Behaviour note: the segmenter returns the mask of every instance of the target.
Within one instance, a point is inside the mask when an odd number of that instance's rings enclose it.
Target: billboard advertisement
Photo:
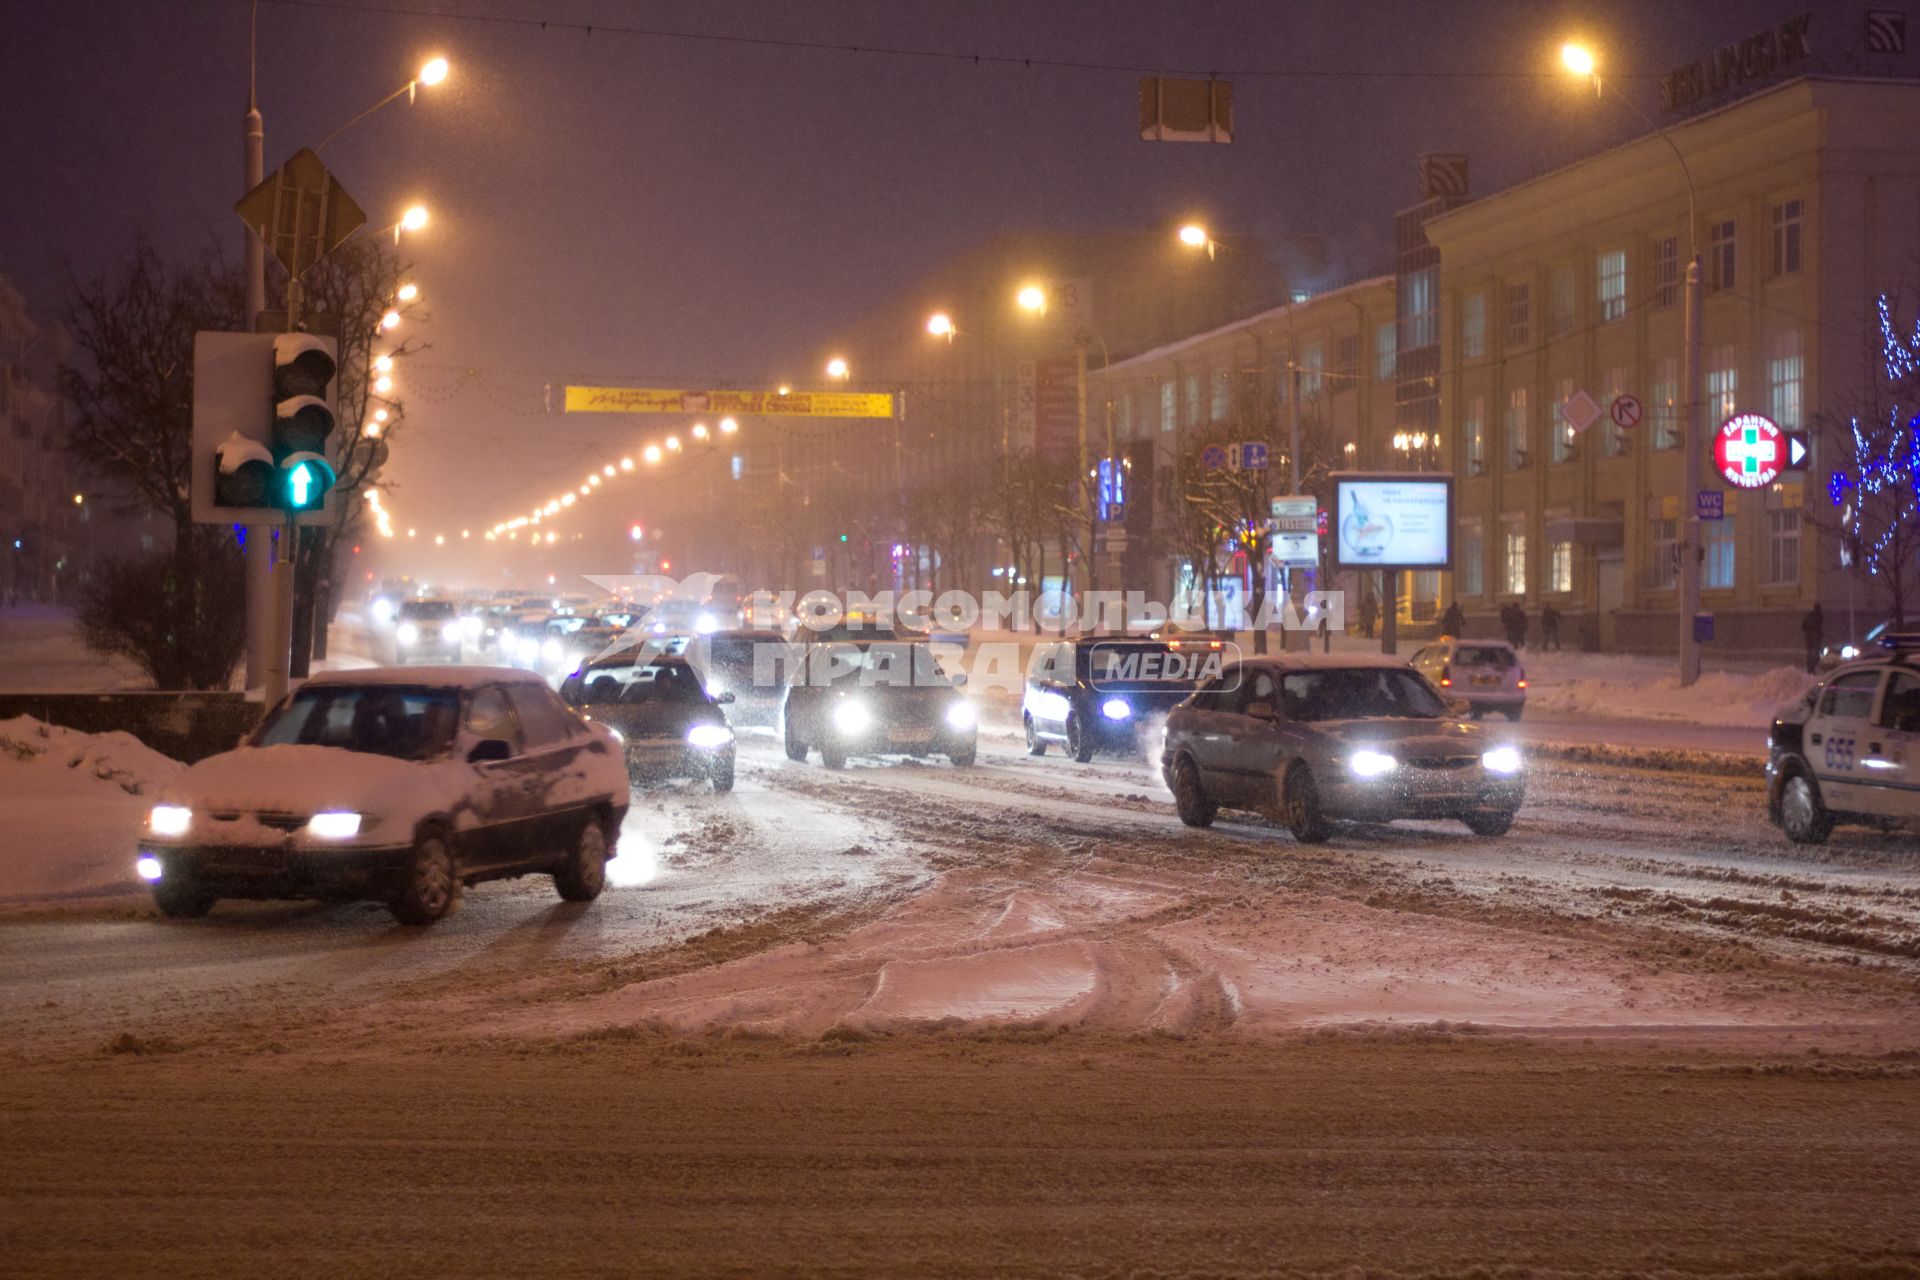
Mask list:
[[[1452,568],[1453,478],[1450,474],[1335,472],[1331,478],[1335,487],[1334,522],[1335,562],[1338,568],[1436,570]]]

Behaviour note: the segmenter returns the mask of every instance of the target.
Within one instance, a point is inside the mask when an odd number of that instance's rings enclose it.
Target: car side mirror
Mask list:
[[[736,699],[735,692],[728,690],[715,695],[714,700],[717,704],[725,705],[735,703]]]
[[[476,764],[509,760],[512,756],[512,749],[510,743],[501,739],[483,739],[475,744],[468,756],[469,763]]]

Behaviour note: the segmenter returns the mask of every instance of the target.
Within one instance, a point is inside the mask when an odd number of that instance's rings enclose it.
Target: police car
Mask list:
[[[1795,843],[1822,844],[1838,822],[1877,824],[1920,821],[1920,631],[1882,635],[1879,651],[1838,666],[1797,703],[1778,714],[1769,731],[1768,815]]]

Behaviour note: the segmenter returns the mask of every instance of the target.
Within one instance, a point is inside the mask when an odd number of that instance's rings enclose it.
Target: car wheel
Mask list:
[[[838,744],[829,742],[822,745],[821,750],[822,758],[826,768],[833,770],[843,769],[848,759],[846,749]]]
[[[1478,705],[1474,705],[1469,708],[1469,718],[1476,721],[1482,719],[1486,713],[1484,708]]]
[[[447,834],[438,830],[428,830],[416,841],[403,884],[388,904],[394,917],[403,924],[421,926],[432,924],[453,910],[458,900],[459,882],[454,858]]]
[[[1191,827],[1202,828],[1211,826],[1217,814],[1218,806],[1206,798],[1197,769],[1191,760],[1183,758],[1174,766],[1173,791],[1178,815],[1184,824]]]
[[[1303,766],[1297,766],[1287,774],[1283,806],[1284,821],[1297,842],[1309,844],[1325,842],[1330,834],[1329,824],[1322,809],[1317,787],[1310,770]]]
[[[1065,724],[1068,754],[1078,763],[1089,763],[1093,757],[1094,749],[1090,736],[1085,733],[1077,715],[1070,715]]]
[[[177,919],[200,918],[208,914],[217,899],[201,890],[188,879],[176,877],[162,879],[153,885],[153,894],[156,905],[164,916]]]
[[[808,747],[805,741],[798,736],[791,714],[784,718],[784,743],[786,756],[790,761],[805,762],[808,752]]]
[[[582,827],[572,854],[552,875],[559,897],[570,902],[590,902],[597,898],[604,888],[608,850],[605,832],[600,819],[596,817],[587,820]]]
[[[1835,823],[1833,816],[1825,807],[1812,780],[1801,772],[1795,772],[1784,782],[1780,803],[1781,825],[1792,842],[1800,844],[1817,845],[1826,841]]]
[[[1509,720],[1517,722],[1522,718],[1523,708],[1523,704],[1508,707],[1504,713]]]
[[[977,739],[967,741],[966,746],[947,752],[949,760],[954,766],[967,767],[973,766],[977,760]]]
[[[1026,750],[1030,756],[1039,757],[1045,755],[1048,743],[1037,735],[1031,715],[1023,716]]]
[[[1514,811],[1478,811],[1462,815],[1462,821],[1474,835],[1484,837],[1497,837],[1505,835],[1509,831],[1515,816]]]
[[[711,766],[709,776],[713,791],[717,794],[725,794],[733,789],[735,778],[735,754],[729,750],[725,755],[715,760]]]

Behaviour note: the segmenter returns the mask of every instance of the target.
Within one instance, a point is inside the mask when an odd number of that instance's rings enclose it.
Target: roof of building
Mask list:
[[[1292,313],[1366,289],[1392,286],[1392,275],[1379,275],[1352,282],[1314,295],[1300,302],[1288,303],[1114,362],[1106,367],[1115,370],[1141,366],[1169,358],[1214,339],[1263,324],[1283,321]]]

